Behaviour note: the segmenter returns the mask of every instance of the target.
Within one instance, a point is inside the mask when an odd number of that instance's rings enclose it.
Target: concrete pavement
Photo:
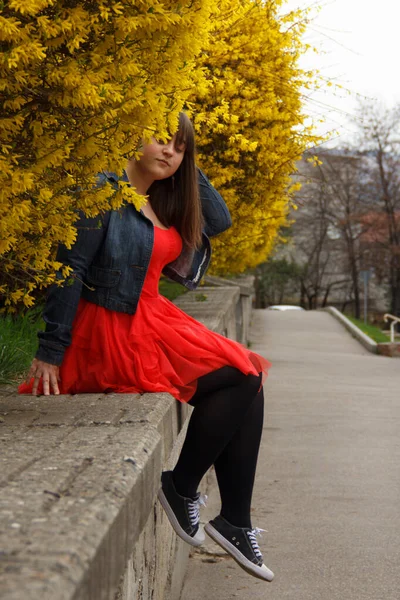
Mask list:
[[[253,501],[253,525],[269,530],[259,540],[266,564],[275,572],[275,580],[269,584],[250,577],[211,542],[192,556],[181,600],[223,600],[233,598],[244,600],[400,600],[400,360],[371,354],[366,350],[329,314],[323,311],[303,312],[279,312],[258,310],[254,312],[252,326],[252,348],[270,360],[273,365],[266,383],[267,413]],[[203,517],[205,522],[219,511],[218,493],[215,488]]]

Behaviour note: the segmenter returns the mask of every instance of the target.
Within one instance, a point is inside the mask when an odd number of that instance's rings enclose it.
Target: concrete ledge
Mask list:
[[[378,343],[377,346],[377,350],[380,355],[398,358],[400,357],[400,343],[398,342],[388,342],[386,343]]]
[[[351,335],[359,341],[368,351],[374,353],[378,353],[378,344],[363,332],[338,310],[334,307],[328,307],[321,309],[328,312],[335,318],[349,331]]]
[[[189,554],[190,547],[176,537],[156,499],[162,469],[173,466],[181,448],[191,408],[177,402],[169,394],[96,394],[42,397],[18,396],[8,387],[0,393],[0,440],[2,449],[0,475],[0,597],[4,600],[142,600],[178,600]],[[179,298],[176,304],[210,328],[236,339],[235,312],[240,296],[238,287],[204,288]]]
[[[2,550],[2,573],[6,576],[1,585],[2,598],[19,599],[54,598],[95,599],[112,598],[135,542],[145,525],[159,486],[159,476],[166,457],[171,453],[178,423],[176,402],[167,394],[148,395],[64,396],[47,398],[9,397],[1,403],[0,408],[4,421],[2,428],[2,457],[0,507],[3,525],[0,537]]]
[[[254,281],[255,277],[251,275],[244,275],[236,277],[231,279],[227,279],[215,276],[205,275],[204,281],[208,284],[215,286],[229,287],[230,286],[235,287],[239,287],[241,294],[249,296],[254,296]]]
[[[249,340],[250,318],[254,296],[254,283],[255,277],[251,275],[242,275],[232,279],[225,279],[213,276],[206,276],[205,281],[212,286],[217,287],[229,288],[227,287],[239,288],[240,294],[240,300],[236,305],[236,309],[235,313],[236,323],[237,340],[246,346]]]
[[[198,320],[204,323],[212,330],[232,339],[237,340],[236,318],[236,307],[240,299],[240,292],[238,287],[213,287],[203,286],[194,292],[182,295],[175,300],[175,304],[186,313]]]

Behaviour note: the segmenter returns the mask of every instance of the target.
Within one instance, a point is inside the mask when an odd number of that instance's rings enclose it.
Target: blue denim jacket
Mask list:
[[[111,310],[131,314],[135,313],[151,257],[154,238],[154,227],[151,221],[129,203],[118,210],[107,211],[104,215],[93,218],[82,216],[76,225],[78,232],[76,241],[70,250],[60,244],[57,255],[57,260],[73,268],[73,277],[63,286],[54,285],[49,288],[43,318],[46,324],[45,332],[39,332],[39,348],[35,357],[51,364],[61,364],[65,350],[70,344],[72,326],[80,297]],[[184,246],[178,258],[166,266],[163,271],[165,275],[192,290],[196,288],[209,265],[211,254],[210,236],[219,234],[231,226],[231,219],[225,202],[203,173],[199,169],[199,187],[204,219],[203,243],[200,249],[194,250]],[[112,173],[105,172],[99,175],[99,183],[110,182],[114,187],[118,188],[118,176]],[[125,172],[121,180],[128,181]]]

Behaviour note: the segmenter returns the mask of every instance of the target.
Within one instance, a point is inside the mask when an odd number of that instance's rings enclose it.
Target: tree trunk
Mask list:
[[[392,314],[400,317],[400,269],[396,264],[391,265],[390,274],[390,278],[391,298],[390,309]]]
[[[322,301],[322,307],[324,308],[326,307],[328,302],[328,298],[330,293],[331,286],[328,285],[326,289],[326,291]]]
[[[306,303],[305,298],[305,288],[303,280],[301,278],[300,283],[301,284],[300,291],[300,300],[299,302],[300,306],[305,307]]]
[[[395,316],[400,317],[400,268],[391,268],[391,295],[390,312]],[[400,322],[394,327],[398,333],[400,330]]]
[[[260,280],[258,275],[256,275],[254,283],[255,293],[255,308],[265,308],[261,305],[263,304],[262,291],[262,287],[260,284]]]
[[[358,281],[359,274],[357,270],[358,269],[354,269],[353,273],[352,271],[353,283],[354,298],[355,304],[355,318],[360,319],[361,311],[360,301],[360,297],[359,280]]]

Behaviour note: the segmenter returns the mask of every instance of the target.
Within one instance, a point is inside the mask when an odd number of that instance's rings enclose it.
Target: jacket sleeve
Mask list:
[[[72,273],[62,285],[53,284],[48,290],[46,302],[42,317],[45,323],[45,330],[38,333],[39,341],[39,347],[35,358],[52,364],[61,365],[66,347],[70,346],[72,324],[76,313],[81,293],[84,278],[88,269],[100,247],[106,234],[110,213],[92,218],[86,217],[82,214],[76,224],[77,230],[77,238],[71,249],[67,249],[64,245],[59,245],[56,260],[72,268]],[[57,280],[62,278],[61,271],[56,274]]]
[[[205,224],[204,231],[208,237],[214,236],[228,229],[232,224],[232,222],[228,208],[220,194],[216,190],[202,171],[198,167],[199,188],[200,196]]]

